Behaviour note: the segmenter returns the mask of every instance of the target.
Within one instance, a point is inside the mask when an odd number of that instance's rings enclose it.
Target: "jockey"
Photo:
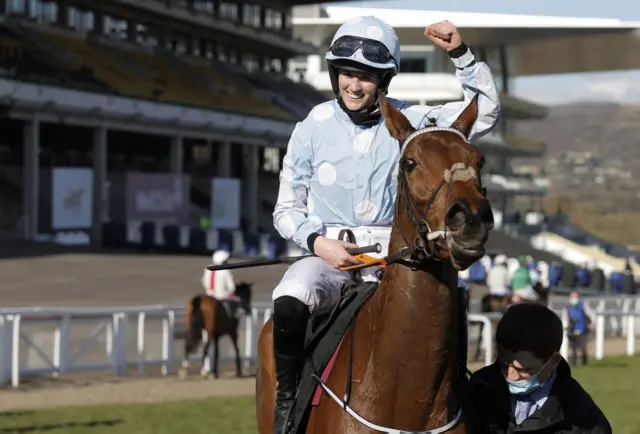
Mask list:
[[[349,20],[337,30],[325,58],[335,98],[313,108],[307,118],[297,124],[290,139],[280,175],[279,195],[273,215],[275,227],[280,235],[316,255],[296,262],[289,268],[271,296],[274,302],[273,325],[274,353],[277,383],[274,434],[285,433],[284,422],[296,395],[299,372],[304,362],[303,353],[306,324],[311,314],[328,312],[339,300],[343,284],[350,278],[350,273],[338,270],[341,266],[360,263],[344,249],[358,246],[336,239],[342,228],[351,228],[359,245],[382,244],[384,251],[374,257],[384,257],[387,253],[393,217],[397,183],[396,177],[400,146],[387,130],[377,103],[377,90],[386,93],[393,77],[399,73],[400,45],[395,30],[377,17],[366,16]],[[498,92],[488,66],[475,60],[474,55],[463,42],[456,27],[447,20],[429,26],[424,34],[435,45],[447,51],[463,90],[465,100],[436,106],[410,106],[406,103],[389,98],[390,102],[406,116],[415,128],[422,128],[435,122],[440,126],[449,126],[459,115],[473,97],[478,93],[478,116],[469,136],[472,142],[490,131],[496,124],[500,113]],[[377,281],[379,275],[373,267],[361,271],[364,280]]]
[[[509,273],[507,267],[507,256],[503,254],[499,254],[495,258],[493,267],[489,271],[487,281],[491,294],[497,296],[506,297],[511,295]]]
[[[228,300],[232,300],[236,299],[234,292],[236,288],[234,279],[231,270],[224,270],[210,271],[205,268],[201,281],[204,288],[207,294],[208,295],[221,301]],[[221,265],[227,262],[231,255],[227,250],[216,250],[212,256],[212,263],[215,265]]]
[[[524,256],[520,256],[518,259],[520,266],[513,275],[511,281],[511,288],[514,295],[517,295],[521,298],[528,301],[536,301],[539,299],[539,295],[534,291],[533,286],[534,284],[531,280],[531,275],[528,264],[528,259]]]

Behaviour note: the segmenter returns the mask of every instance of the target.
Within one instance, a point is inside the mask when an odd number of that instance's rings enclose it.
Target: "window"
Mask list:
[[[280,169],[280,160],[281,162],[280,153],[280,149],[272,147],[266,147],[262,148],[263,154],[262,171],[269,173],[279,173]]]
[[[400,67],[400,71],[404,73],[425,73],[428,71],[427,64],[427,58],[406,58],[408,59],[401,58]]]
[[[237,21],[238,17],[238,5],[235,3],[228,3],[220,3],[220,17],[223,18],[228,19],[231,21]]]

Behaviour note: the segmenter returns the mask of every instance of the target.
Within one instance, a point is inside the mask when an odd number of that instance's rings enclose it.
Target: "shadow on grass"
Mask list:
[[[7,412],[0,412],[0,417],[17,417],[29,415],[34,413],[31,411],[9,411]]]
[[[109,426],[108,427],[117,425],[122,423],[122,420],[99,420],[97,421],[93,421],[78,423],[73,422],[44,425],[39,425],[15,427],[0,428],[0,433],[22,433],[43,432],[67,428],[88,428],[86,429]]]

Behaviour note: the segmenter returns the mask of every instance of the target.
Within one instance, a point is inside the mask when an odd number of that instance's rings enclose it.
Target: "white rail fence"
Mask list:
[[[132,369],[143,375],[150,369],[159,367],[162,375],[173,374],[183,355],[183,340],[176,338],[176,332],[183,329],[184,307],[156,306],[101,308],[36,308],[0,309],[0,385],[20,386],[21,378],[35,374],[58,376],[73,372],[92,371],[109,371],[120,376],[127,375]],[[640,315],[639,297],[624,296],[593,298],[585,301],[596,313],[596,358],[603,358],[605,336],[627,336],[627,354],[635,355],[635,341],[639,322],[634,319]],[[255,304],[251,315],[245,316],[240,332],[241,355],[245,370],[255,366],[257,339],[263,325],[271,316],[271,304]],[[485,325],[480,340],[486,366],[494,361],[494,325],[501,314],[469,314],[469,326]],[[567,322],[566,314],[562,308],[567,298],[556,297],[551,300],[551,307]],[[221,340],[221,361],[233,360],[234,354],[225,350]],[[562,353],[567,358],[569,345],[564,338]],[[198,361],[202,356],[193,354],[191,360]],[[475,336],[470,326],[470,336]]]

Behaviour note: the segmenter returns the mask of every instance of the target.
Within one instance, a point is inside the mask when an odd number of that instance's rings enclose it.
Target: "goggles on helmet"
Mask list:
[[[384,44],[378,41],[369,39],[350,36],[343,36],[335,41],[330,48],[330,52],[335,56],[340,57],[350,57],[359,49],[360,49],[364,58],[369,61],[375,63],[384,64],[393,59],[392,55]]]

